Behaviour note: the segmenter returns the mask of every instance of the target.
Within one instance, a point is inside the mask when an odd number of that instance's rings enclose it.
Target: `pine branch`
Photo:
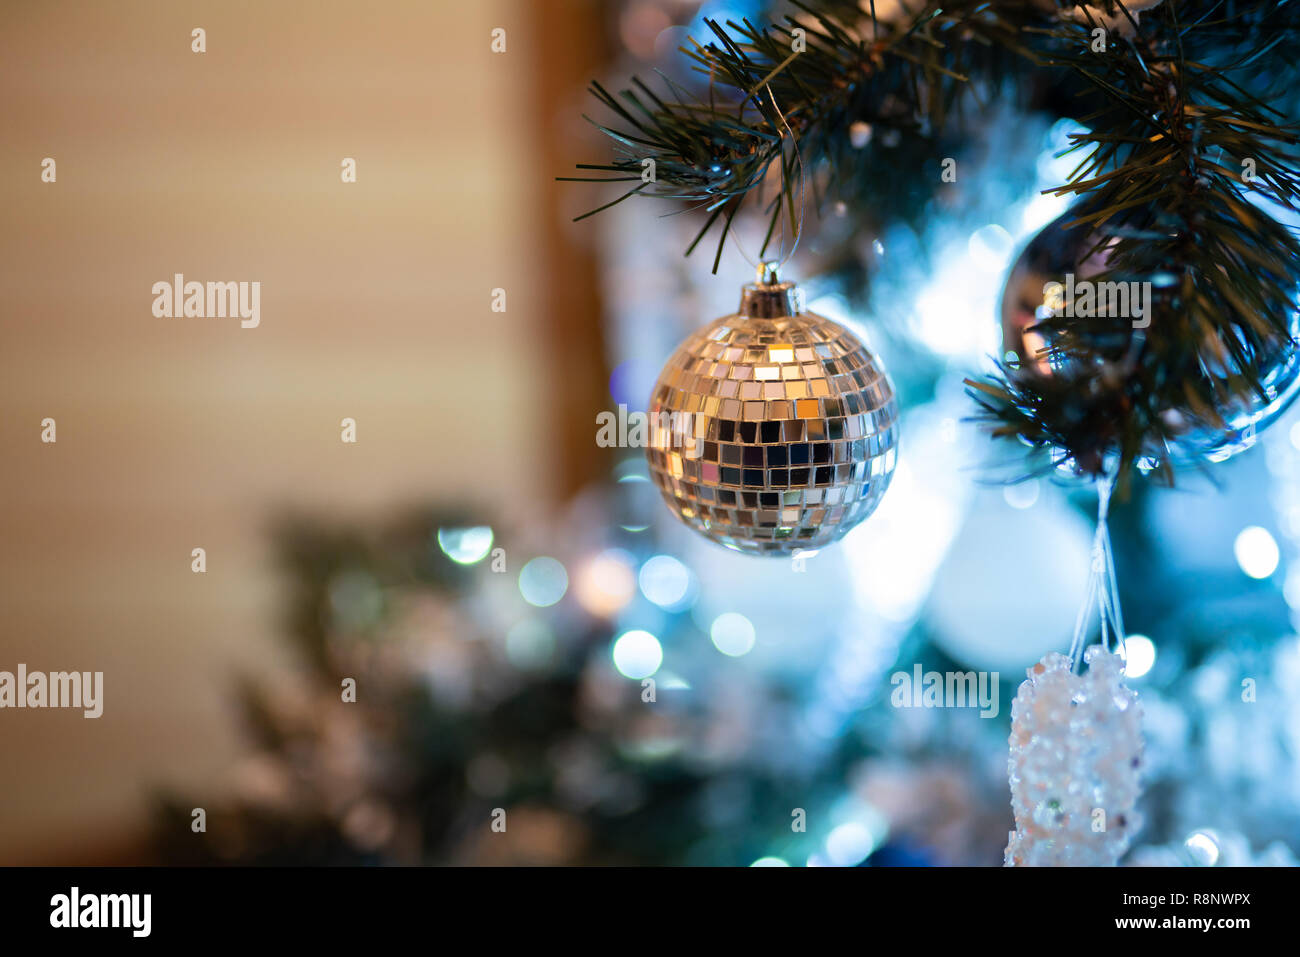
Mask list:
[[[773,26],[709,23],[715,40],[683,52],[709,91],[702,103],[671,82],[667,100],[639,81],[616,97],[596,83],[591,90],[619,120],[600,127],[614,142],[614,160],[589,168],[630,180],[652,166],[655,176],[617,199],[646,195],[696,206],[709,213],[687,254],[717,228],[715,267],[735,217],[776,178],[780,183],[762,211],[771,218],[764,248],[799,187],[788,152],[794,143],[819,195],[889,222],[923,206],[941,178],[913,175],[927,163],[935,164],[977,126],[988,99],[1047,80],[1074,94],[1086,132],[1077,139],[1080,166],[1056,192],[1077,197],[1077,226],[1107,262],[1096,282],[1150,282],[1155,295],[1149,327],[1135,329],[1130,317],[1046,321],[1042,327],[1057,372],[1048,377],[1008,365],[972,388],[983,417],[996,429],[1088,473],[1141,464],[1163,469],[1207,443],[1267,391],[1266,373],[1296,353],[1291,336],[1300,248],[1292,232],[1259,210],[1252,198],[1292,212],[1297,208],[1295,93],[1276,96],[1278,87],[1296,88],[1299,0],[1172,0],[1136,15],[1114,0],[1048,11],[1033,2],[930,2],[896,25],[863,18],[850,0],[799,1],[795,13]],[[909,171],[882,190],[882,170]],[[1106,49],[1096,49],[1095,28],[1106,28]]]
[[[967,0],[944,6],[918,4],[916,17],[897,27],[864,25],[857,5],[836,0],[815,5],[795,0],[796,13],[765,29],[748,22],[708,23],[716,40],[681,51],[710,89],[707,102],[689,102],[676,84],[666,83],[676,102],[668,103],[638,80],[616,97],[594,82],[590,92],[622,122],[618,127],[592,122],[614,142],[615,158],[596,169],[650,178],[641,194],[696,205],[713,213],[690,249],[716,224],[727,224],[773,177],[780,182],[764,210],[772,216],[784,206],[791,218],[801,183],[789,173],[794,142],[808,175],[827,169],[840,184],[855,183],[860,196],[877,167],[855,141],[854,124],[868,124],[872,137],[896,152],[891,162],[911,169],[907,147],[937,163],[932,130],[953,134],[959,101],[969,93],[965,68],[977,65],[986,76],[993,61],[1006,61],[1008,50],[1029,53],[1017,40],[1024,22],[1042,22],[1042,13],[1025,3],[1003,4],[1017,15],[1005,17],[987,3]],[[855,175],[865,162],[872,166],[871,177]],[[878,197],[876,205],[888,213],[889,197]]]
[[[1075,148],[1091,152],[1072,180],[1055,192],[1080,196],[1078,227],[1093,230],[1106,249],[1106,268],[1094,282],[1151,282],[1154,294],[1149,326],[1137,331],[1127,315],[1086,319],[1050,317],[1035,329],[1050,342],[1052,375],[1007,366],[973,390],[984,417],[1001,433],[1015,435],[1055,460],[1094,474],[1139,463],[1170,477],[1175,462],[1196,462],[1251,405],[1269,401],[1263,375],[1295,357],[1292,322],[1300,276],[1300,245],[1294,233],[1252,204],[1250,195],[1292,213],[1300,200],[1300,180],[1295,171],[1300,134],[1294,125],[1276,123],[1270,107],[1247,92],[1226,73],[1185,59],[1191,29],[1172,6],[1145,15],[1136,36],[1101,54],[1086,44],[1088,24],[1079,26],[1074,52],[1058,54],[1050,64],[1069,68],[1110,96],[1110,106],[1088,119],[1093,131],[1079,136]]]

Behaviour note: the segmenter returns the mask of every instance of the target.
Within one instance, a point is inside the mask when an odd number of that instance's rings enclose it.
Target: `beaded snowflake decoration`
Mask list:
[[[1053,652],[1029,669],[1012,705],[1012,728],[1010,736],[1009,779],[1016,827],[1004,854],[1006,866],[1115,866],[1142,823],[1135,807],[1140,794],[1139,775],[1142,761],[1141,710],[1137,695],[1123,683],[1123,659],[1095,644],[1085,652],[1086,672],[1075,675],[1068,656]]]

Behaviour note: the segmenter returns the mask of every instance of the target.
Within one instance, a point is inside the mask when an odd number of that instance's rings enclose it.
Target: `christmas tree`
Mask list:
[[[244,701],[260,754],[236,775],[237,795],[197,845],[187,832],[188,801],[169,798],[159,837],[170,859],[292,862],[984,864],[1012,862],[1089,863],[1090,812],[1032,792],[1040,754],[1059,743],[1059,767],[1123,794],[1096,800],[1120,823],[1104,854],[1134,864],[1294,863],[1300,824],[1300,645],[1292,627],[1300,580],[1285,570],[1300,535],[1294,488],[1300,457],[1288,407],[1297,390],[1296,81],[1296,2],[930,3],[811,0],[722,11],[703,3],[655,80],[592,84],[613,154],[566,179],[621,182],[584,223],[603,239],[612,274],[641,274],[644,286],[611,292],[612,401],[644,407],[672,343],[734,305],[677,309],[653,333],[644,331],[646,289],[697,288],[738,258],[789,258],[816,309],[867,337],[888,363],[901,411],[898,469],[875,514],[837,545],[780,559],[735,555],[671,522],[651,478],[679,513],[690,461],[648,469],[639,450],[616,455],[609,480],[530,528],[503,528],[494,515],[419,514],[374,531],[290,523],[279,532],[295,596],[293,629],[311,676],[297,701],[250,685]],[[806,497],[792,519],[765,474],[747,506],[743,455],[733,482],[718,452],[712,508],[752,511],[755,528],[812,528]],[[1078,677],[1070,668],[1098,633],[1124,654],[1126,687],[1138,692],[1143,748],[1110,658]],[[768,449],[817,444],[815,437],[707,432],[730,420],[705,410],[704,444]],[[984,677],[978,708],[926,696],[927,675]],[[1111,746],[1076,762],[1071,695]],[[844,485],[766,458],[753,466],[817,492]],[[1008,797],[1008,724],[1022,675],[1041,658],[1047,663],[1021,690],[1011,748],[1015,818]],[[796,364],[767,341],[763,369]],[[342,708],[338,690],[352,678],[366,691]],[[707,534],[722,521],[714,511],[692,525]]]

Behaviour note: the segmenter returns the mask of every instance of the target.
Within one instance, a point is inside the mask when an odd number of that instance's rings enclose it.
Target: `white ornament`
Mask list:
[[[1124,685],[1122,657],[1091,646],[1083,657],[1089,668],[1082,676],[1073,673],[1069,657],[1053,652],[1029,669],[1013,703],[1008,771],[1016,829],[1010,833],[1005,855],[1006,866],[1115,866],[1142,822],[1135,808],[1140,794],[1139,775],[1142,759],[1141,710],[1136,693]]]

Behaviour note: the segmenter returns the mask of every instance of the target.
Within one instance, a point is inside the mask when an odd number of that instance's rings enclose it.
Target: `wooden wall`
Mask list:
[[[590,455],[579,435],[591,431],[537,396],[591,393],[603,382],[590,262],[556,230],[554,100],[595,48],[539,50],[570,35],[523,0],[381,2],[133,2],[13,4],[0,28],[0,202],[0,668],[105,671],[105,714],[96,721],[65,712],[0,711],[0,864],[114,859],[139,836],[148,789],[163,783],[210,795],[226,785],[239,748],[228,692],[238,669],[293,670],[279,635],[279,582],[269,560],[266,522],[284,505],[370,520],[408,502],[436,499],[489,503],[511,517],[551,506],[591,470],[558,450]],[[242,330],[234,319],[155,319],[151,286],[180,272],[195,280],[261,281],[261,327]],[[557,4],[579,38],[595,30],[591,4]],[[490,29],[507,28],[507,54],[489,51]],[[358,444],[340,442],[342,417],[358,420]],[[488,310],[493,287],[508,289],[507,313]],[[340,183],[342,158],[357,159],[358,183]],[[207,574],[189,571],[193,547],[207,548]],[[40,421],[57,419],[57,444],[41,444]],[[559,347],[554,332],[588,342],[581,353]],[[41,183],[40,162],[56,159],[57,183]],[[191,52],[192,28],[206,29],[207,53]]]

